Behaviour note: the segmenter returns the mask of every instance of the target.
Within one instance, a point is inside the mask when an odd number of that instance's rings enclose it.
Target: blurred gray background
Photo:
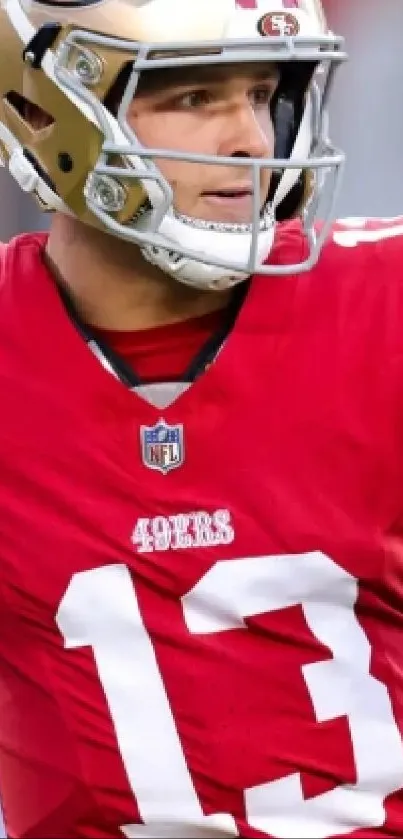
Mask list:
[[[337,209],[338,215],[403,215],[403,53],[402,42],[403,20],[403,0],[323,0],[333,30],[347,35],[350,63],[340,71],[331,109],[331,136],[347,152],[347,165],[343,188]],[[6,240],[20,232],[47,226],[47,219],[38,212],[33,202],[21,194],[4,170],[0,170],[0,239]],[[0,821],[0,836],[4,836]]]
[[[349,64],[340,70],[331,106],[331,137],[347,152],[347,164],[342,192],[337,207],[337,215],[403,215],[402,185],[403,181],[403,99],[403,55],[402,42],[403,20],[403,0],[323,0],[333,31],[344,33],[347,37],[350,60]],[[7,240],[18,232],[47,227],[48,219],[37,210],[34,201],[22,194],[5,171],[0,168],[0,240]]]

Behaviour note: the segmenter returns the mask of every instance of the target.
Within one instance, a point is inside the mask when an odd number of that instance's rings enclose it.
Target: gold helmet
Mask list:
[[[24,191],[34,194],[44,210],[61,211],[138,246],[144,257],[178,280],[203,288],[224,288],[254,273],[289,273],[308,269],[316,262],[332,214],[331,201],[321,234],[317,236],[314,223],[326,176],[331,176],[330,196],[335,196],[344,158],[327,137],[327,103],[335,69],[345,58],[342,39],[328,32],[319,0],[88,0],[0,0],[0,159]],[[281,77],[271,109],[276,140],[273,158],[226,158],[169,149],[143,147],[126,118],[142,74],[159,69],[182,68],[185,77],[189,67],[200,65],[244,64],[276,62]],[[158,166],[160,158],[248,168],[254,186],[253,215],[249,224],[215,223],[181,215],[175,210],[173,190]],[[262,266],[272,246],[276,220],[289,218],[301,213],[310,247],[308,257],[298,265]],[[262,208],[258,185],[262,166],[272,170],[270,193]],[[37,126],[29,117],[33,105],[44,117]]]

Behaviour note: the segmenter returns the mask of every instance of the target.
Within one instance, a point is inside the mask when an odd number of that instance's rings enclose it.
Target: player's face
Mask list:
[[[269,105],[278,83],[278,72],[274,65],[250,65],[234,67],[205,67],[193,72],[184,70],[165,73],[164,86],[154,85],[151,73],[145,73],[129,113],[129,121],[143,146],[179,151],[229,157],[273,157],[274,137]],[[156,162],[173,189],[175,208],[178,212],[204,220],[240,223],[249,223],[252,219],[252,171],[245,166],[233,167],[160,159]],[[272,171],[266,168],[261,170],[260,187],[261,207],[266,200]]]

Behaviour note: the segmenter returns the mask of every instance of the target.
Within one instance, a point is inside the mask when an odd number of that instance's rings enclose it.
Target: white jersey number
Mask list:
[[[340,787],[305,800],[299,773],[244,790],[248,823],[257,830],[286,839],[296,836],[320,839],[382,825],[385,818],[384,799],[403,785],[403,748],[386,687],[370,674],[370,644],[356,617],[354,608],[358,587],[357,581],[321,552],[239,559],[216,563],[182,600],[184,621],[190,633],[201,635],[244,627],[246,617],[301,605],[309,630],[333,653],[333,659],[306,665],[301,670],[319,722],[347,715],[355,758],[357,783]],[[205,817],[191,777],[152,644],[141,616],[135,585],[128,569],[122,565],[111,565],[75,574],[58,609],[57,622],[68,649],[91,645],[101,684],[109,707],[125,769],[144,824],[121,826],[127,837],[218,837],[238,835],[235,820],[227,813]]]
[[[351,217],[338,220],[337,223],[340,227],[333,231],[333,241],[338,245],[345,248],[353,248],[361,244],[369,244],[403,236],[403,215],[402,217],[386,218],[381,218]],[[371,222],[376,223],[374,227],[367,226]]]

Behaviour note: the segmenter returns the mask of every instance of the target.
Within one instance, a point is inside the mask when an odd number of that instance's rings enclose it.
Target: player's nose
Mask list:
[[[272,129],[269,108],[267,108],[267,116],[263,119],[256,112],[249,100],[245,100],[236,107],[227,123],[225,134],[221,143],[220,154],[229,157],[246,157],[265,158],[273,156],[273,148]]]

